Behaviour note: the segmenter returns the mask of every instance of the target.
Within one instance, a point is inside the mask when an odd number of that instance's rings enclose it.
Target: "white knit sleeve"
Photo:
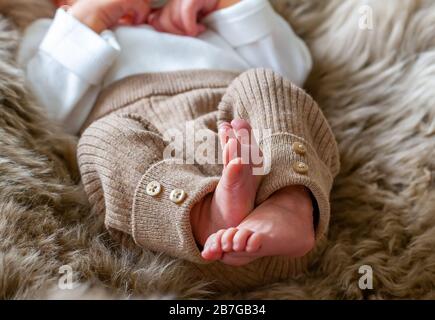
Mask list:
[[[286,21],[276,13],[270,4],[267,0],[242,0],[242,1],[230,7],[215,12],[206,18],[204,22],[207,26],[222,36],[252,68],[269,68],[290,80],[299,86],[302,86],[312,68],[312,60],[311,55],[306,45],[295,33]]]
[[[19,62],[25,70],[29,87],[39,103],[47,109],[49,116],[62,122],[66,121],[69,115],[73,113],[79,118],[77,122],[83,121],[89,112],[95,100],[104,76],[119,54],[119,46],[111,33],[97,34],[60,8],[51,24],[44,20],[37,22],[26,30],[21,46],[19,56]],[[78,113],[75,109],[79,104],[82,111]]]

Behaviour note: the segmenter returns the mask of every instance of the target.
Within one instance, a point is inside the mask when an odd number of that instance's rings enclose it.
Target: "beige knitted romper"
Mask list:
[[[143,248],[186,260],[188,266],[198,270],[197,276],[215,282],[217,287],[234,288],[240,289],[284,279],[303,271],[316,250],[301,259],[291,259],[282,257],[262,258],[244,267],[230,267],[219,262],[211,263],[204,261],[192,234],[189,216],[192,207],[206,195],[213,192],[218,182],[223,165],[190,163],[186,159],[190,155],[187,145],[197,146],[205,141],[191,141],[197,138],[187,133],[186,124],[210,133],[209,143],[216,144],[218,122],[240,118],[248,120],[254,129],[268,129],[268,135],[260,137],[259,146],[268,151],[265,155],[265,161],[271,164],[271,172],[264,177],[257,194],[256,203],[260,204],[276,191],[290,185],[305,185],[312,193],[315,203],[317,249],[325,238],[330,218],[329,196],[333,181],[339,170],[339,158],[336,142],[329,126],[317,104],[304,91],[270,70],[254,69],[239,75],[231,72],[215,71],[187,71],[133,76],[115,83],[103,91],[87,123],[79,144],[78,157],[83,182],[91,204],[95,212],[104,216],[107,229],[119,238],[130,241]],[[164,151],[170,142],[163,139],[169,129],[180,133],[183,143],[177,145],[177,157],[163,158]]]

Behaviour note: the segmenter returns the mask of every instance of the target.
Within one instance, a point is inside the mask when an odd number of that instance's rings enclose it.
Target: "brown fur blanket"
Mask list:
[[[428,0],[354,0],[275,0],[274,5],[308,43],[314,56],[315,66],[306,88],[321,105],[331,124],[339,142],[342,160],[342,170],[332,193],[333,210],[329,244],[306,275],[246,292],[210,292],[205,283],[193,281],[189,270],[182,262],[141,250],[128,251],[119,247],[106,233],[99,218],[91,215],[81,187],[75,161],[75,139],[62,133],[60,129],[48,120],[26,91],[23,73],[16,66],[14,58],[21,31],[33,19],[53,13],[48,0],[0,0],[0,11],[4,17],[0,19],[0,298],[103,298],[107,297],[180,298],[268,298],[289,299],[435,298],[435,89],[435,2]],[[359,287],[360,267],[366,265],[373,269],[373,290],[363,290]],[[71,269],[74,283],[81,284],[74,290],[62,290],[64,266]]]

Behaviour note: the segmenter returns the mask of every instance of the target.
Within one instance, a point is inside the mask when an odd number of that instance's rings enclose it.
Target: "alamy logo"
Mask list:
[[[358,285],[361,290],[372,290],[373,288],[373,270],[371,266],[367,265],[364,265],[360,267],[358,272],[362,275],[359,280],[359,281]]]
[[[207,165],[222,164],[223,160],[222,148],[219,144],[216,133],[208,129],[196,129],[194,121],[186,122],[184,130],[172,128],[163,133],[164,140],[168,143],[163,152],[163,158],[167,160],[170,159],[174,161],[174,164],[192,164]],[[253,175],[265,175],[270,172],[271,164],[269,161],[271,151],[267,144],[262,146],[262,151],[256,144],[252,144],[253,141],[262,141],[272,138],[271,129],[255,130],[250,131],[242,129],[237,132],[240,143],[237,153],[237,157],[241,158],[242,164],[253,164]]]
[[[373,30],[374,26],[373,17],[373,10],[371,6],[367,5],[362,5],[364,6],[360,6],[358,11],[360,15],[359,24],[359,29],[364,30]]]
[[[67,265],[64,265],[59,268],[59,274],[63,274],[62,275],[59,279],[58,284],[59,289],[64,290],[70,290],[74,289],[73,272],[73,270],[71,266]]]

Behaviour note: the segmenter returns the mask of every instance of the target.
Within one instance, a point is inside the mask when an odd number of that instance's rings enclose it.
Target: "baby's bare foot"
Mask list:
[[[259,154],[258,147],[251,134],[252,130],[249,124],[243,120],[236,120],[231,123],[225,123],[219,127],[219,137],[223,150],[223,154],[224,166],[221,179],[213,195],[209,195],[204,201],[201,208],[193,208],[191,215],[191,220],[194,234],[196,239],[200,245],[204,245],[208,237],[219,230],[233,227],[239,225],[254,208],[256,193],[262,177],[253,175],[254,164],[251,160],[251,154]]]
[[[260,249],[263,240],[261,233],[256,233],[247,229],[230,228],[228,229],[223,229],[214,234],[209,237],[204,247],[202,254],[204,259],[213,261],[222,259],[225,253],[229,253],[238,252],[252,254],[256,253]],[[248,256],[244,255],[238,259],[239,266],[253,261]]]
[[[295,258],[303,256],[309,252],[314,246],[313,206],[308,190],[300,186],[291,186],[277,192],[257,208],[236,228],[231,228],[214,233],[207,240],[202,255],[206,260],[220,260],[224,263],[235,266],[245,265],[261,257],[270,256],[286,256]]]
[[[237,226],[254,208],[256,193],[262,177],[253,175],[254,165],[251,158],[251,153],[258,153],[258,148],[255,140],[252,136],[252,130],[248,122],[241,120],[234,120],[231,124],[225,123],[219,127],[219,136],[223,150],[223,157],[224,167],[221,179],[215,191],[212,206],[215,206],[221,214],[221,218],[226,222],[223,224],[229,227]]]

